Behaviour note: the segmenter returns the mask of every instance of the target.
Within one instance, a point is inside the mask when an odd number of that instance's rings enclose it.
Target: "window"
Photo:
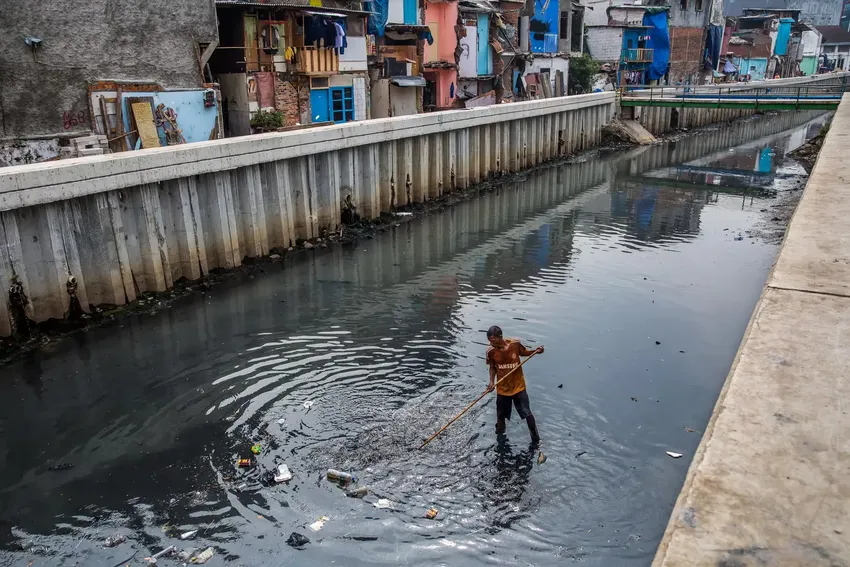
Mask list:
[[[680,0],[680,6],[682,11],[686,11],[688,8],[688,0]]]
[[[703,11],[703,0],[695,0],[695,12],[699,12]]]
[[[559,39],[565,40],[570,38],[570,31],[569,12],[562,11],[560,14]]]
[[[583,19],[584,11],[583,10],[573,10],[572,17],[571,42],[571,52],[582,52],[583,48],[582,41],[584,33],[584,28]]]
[[[355,120],[353,98],[353,87],[330,87],[331,100],[330,102],[331,118],[334,123],[342,123]]]

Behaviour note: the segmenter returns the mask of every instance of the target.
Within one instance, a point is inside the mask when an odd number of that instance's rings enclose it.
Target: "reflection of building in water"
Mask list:
[[[640,240],[653,241],[662,240],[671,236],[682,236],[691,237],[697,234],[699,230],[702,207],[709,202],[711,195],[708,191],[691,189],[659,188],[653,186],[649,183],[645,184],[622,182],[615,185],[611,191],[611,218],[623,221],[627,232]]]

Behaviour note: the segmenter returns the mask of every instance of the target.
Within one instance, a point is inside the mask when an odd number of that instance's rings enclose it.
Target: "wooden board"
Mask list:
[[[154,120],[150,103],[146,102],[134,102],[131,106],[137,129],[142,142],[142,148],[146,148],[161,147],[161,145]]]

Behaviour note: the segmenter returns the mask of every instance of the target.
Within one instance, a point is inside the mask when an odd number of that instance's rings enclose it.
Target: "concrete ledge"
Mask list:
[[[814,171],[788,231],[776,265],[755,312],[690,469],[654,561],[653,566],[827,566],[850,565],[850,386],[850,292],[847,281],[850,258],[850,207],[846,157],[850,122],[850,97],[845,95]]]
[[[149,183],[154,183],[182,177],[212,173],[263,163],[414,137],[443,133],[511,121],[523,120],[560,112],[569,112],[586,108],[613,105],[616,101],[616,93],[592,93],[592,94],[510,104],[349,123],[293,132],[273,133],[137,151],[99,157],[83,158],[5,168],[0,171],[0,211],[29,206]],[[49,190],[33,192],[27,190]]]

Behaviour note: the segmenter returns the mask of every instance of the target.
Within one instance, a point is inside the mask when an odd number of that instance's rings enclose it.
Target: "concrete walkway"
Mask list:
[[[850,95],[845,95],[786,237],[778,259],[755,312],[690,469],[654,561],[653,566],[850,566]]]

